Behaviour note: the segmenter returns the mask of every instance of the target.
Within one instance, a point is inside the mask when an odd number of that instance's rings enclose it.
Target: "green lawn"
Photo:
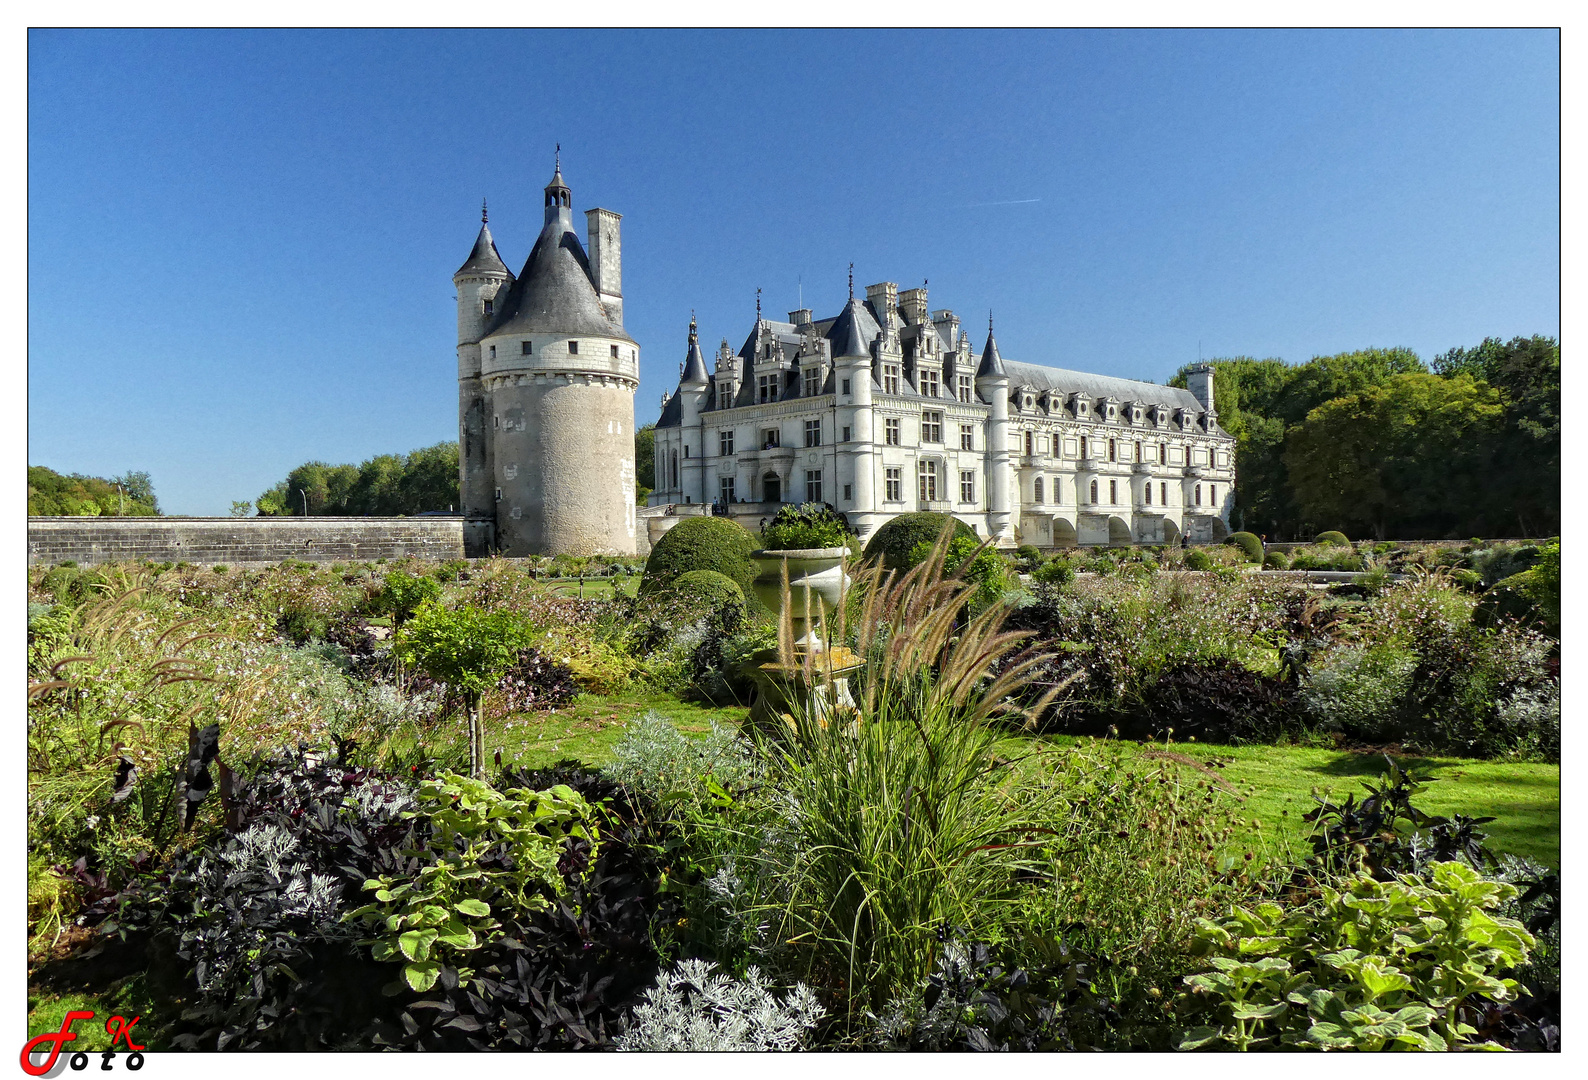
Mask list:
[[[1361,782],[1376,780],[1386,769],[1383,756],[1336,750],[1281,746],[1225,746],[1177,742],[1167,749],[1196,761],[1219,764],[1212,770],[1245,799],[1243,818],[1262,823],[1253,828],[1273,854],[1287,843],[1301,851],[1307,826],[1300,817],[1317,806],[1311,792],[1332,792],[1336,800],[1362,790]],[[1560,769],[1558,765],[1449,758],[1407,758],[1399,764],[1436,777],[1414,804],[1427,813],[1496,817],[1484,827],[1492,849],[1530,857],[1557,869],[1560,865]],[[569,756],[597,766],[607,760],[627,721],[652,708],[668,718],[684,733],[698,735],[708,732],[712,720],[735,726],[749,714],[746,708],[719,708],[686,703],[664,692],[606,697],[585,694],[574,704],[554,712],[525,714],[486,725],[487,752],[502,748],[504,760],[535,767]],[[436,747],[464,749],[460,726]],[[1125,743],[1128,752],[1136,754],[1165,749],[1161,743],[1148,746]],[[1044,742],[1063,746],[1080,740],[1055,736]],[[1197,770],[1176,764],[1191,780]]]

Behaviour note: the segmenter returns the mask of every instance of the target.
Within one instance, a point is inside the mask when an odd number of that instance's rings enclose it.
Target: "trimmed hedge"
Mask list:
[[[1323,545],[1344,546],[1349,546],[1350,542],[1348,538],[1343,532],[1331,530],[1318,534],[1315,538],[1314,543]]]
[[[1076,572],[1070,561],[1061,557],[1057,557],[1039,566],[1031,575],[1034,582],[1055,586],[1066,586],[1074,580]]]
[[[1187,570],[1204,572],[1212,570],[1214,565],[1210,556],[1204,551],[1194,548],[1187,551],[1183,560],[1183,565]]]
[[[1222,541],[1226,544],[1240,549],[1250,563],[1261,563],[1264,559],[1264,551],[1261,539],[1254,534],[1244,531],[1240,531],[1231,534]]]
[[[736,581],[714,570],[694,570],[682,574],[673,581],[666,591],[682,602],[714,611],[730,606],[745,607],[745,592]]]
[[[912,550],[921,542],[935,543],[948,523],[953,522],[955,537],[966,537],[976,542],[977,537],[971,528],[949,514],[934,512],[912,512],[897,516],[880,527],[865,546],[864,557],[869,561],[881,559],[887,569],[902,571],[909,569]]]
[[[1289,561],[1283,553],[1277,550],[1268,552],[1264,555],[1263,564],[1265,568],[1273,570],[1285,570],[1289,568]]]
[[[647,561],[639,590],[640,595],[647,595],[667,586],[680,576],[691,571],[710,570],[727,576],[744,591],[748,589],[757,572],[749,554],[756,549],[755,536],[725,517],[692,517],[681,521],[658,540]]]

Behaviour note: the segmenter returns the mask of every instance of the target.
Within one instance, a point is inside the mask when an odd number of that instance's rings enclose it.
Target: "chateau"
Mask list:
[[[919,510],[949,512],[1001,546],[1205,542],[1224,538],[1234,489],[1233,438],[1218,427],[1211,367],[1194,368],[1186,390],[1004,359],[989,328],[979,359],[953,311],[929,311],[925,287],[900,292],[893,282],[868,286],[862,302],[850,286],[850,300],[834,318],[816,319],[809,308],[790,312],[786,323],[760,317],[737,354],[724,340],[708,373],[693,320],[677,390],[664,398],[655,436],[656,486],[650,504],[708,504],[753,528],[785,502],[825,501],[844,513],[863,538],[895,514]]]
[[[460,488],[463,509],[471,534],[485,533],[471,548],[500,550],[504,555],[636,553],[636,509],[633,395],[638,385],[638,345],[623,329],[619,214],[601,208],[586,211],[588,250],[573,229],[571,191],[563,181],[559,162],[545,193],[544,226],[516,278],[498,254],[485,214],[473,250],[452,279],[457,290]]]

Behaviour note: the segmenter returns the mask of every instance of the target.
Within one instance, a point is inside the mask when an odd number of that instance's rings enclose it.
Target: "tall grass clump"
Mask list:
[[[1054,813],[1055,794],[998,751],[998,729],[991,721],[1016,708],[1008,703],[1042,658],[1021,648],[1027,634],[1003,631],[1006,608],[998,604],[965,621],[977,583],[942,572],[952,535],[946,530],[926,560],[900,576],[877,565],[858,573],[854,586],[863,596],[851,635],[842,616],[833,636],[866,659],[850,709],[814,694],[795,710],[793,732],[774,752],[773,773],[798,842],[779,874],[785,882],[780,938],[793,943],[803,967],[835,992],[851,1018],[919,984],[931,972],[945,928],[985,934],[1015,910],[1014,873],[1030,860]],[[795,656],[787,624],[779,633],[782,663],[803,665],[805,679],[820,685],[826,652]]]

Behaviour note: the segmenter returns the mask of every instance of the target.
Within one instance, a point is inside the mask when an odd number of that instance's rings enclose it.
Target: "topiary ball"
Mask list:
[[[1349,539],[1343,532],[1332,530],[1321,533],[1316,536],[1314,542],[1321,545],[1346,546],[1350,545]]]
[[[1186,552],[1183,562],[1187,570],[1207,572],[1213,569],[1213,562],[1211,558],[1206,552],[1196,549],[1192,549]]]
[[[1265,568],[1273,570],[1285,570],[1289,568],[1289,563],[1286,557],[1282,552],[1276,551],[1269,551],[1264,555],[1263,564]]]
[[[1055,558],[1037,568],[1032,574],[1033,581],[1042,584],[1057,586],[1065,586],[1074,580],[1076,572],[1070,561],[1063,558]]]
[[[666,588],[665,594],[673,596],[683,603],[714,611],[733,606],[743,608],[745,604],[745,593],[738,583],[720,572],[709,570],[693,570],[680,575]]]
[[[1225,544],[1239,548],[1249,562],[1260,563],[1264,560],[1263,544],[1260,538],[1249,532],[1241,531],[1230,534],[1224,541]]]
[[[937,512],[911,512],[894,517],[879,528],[866,545],[864,555],[867,561],[881,560],[885,568],[903,572],[913,565],[910,560],[913,549],[922,542],[935,543],[947,525],[952,522],[955,537],[965,537],[975,541],[977,537],[971,528],[951,515]]]
[[[725,576],[746,591],[757,572],[749,554],[757,547],[753,535],[730,519],[719,517],[692,517],[682,520],[658,539],[647,560],[639,590],[639,595],[647,595],[667,586],[683,574],[698,570],[712,570]]]

